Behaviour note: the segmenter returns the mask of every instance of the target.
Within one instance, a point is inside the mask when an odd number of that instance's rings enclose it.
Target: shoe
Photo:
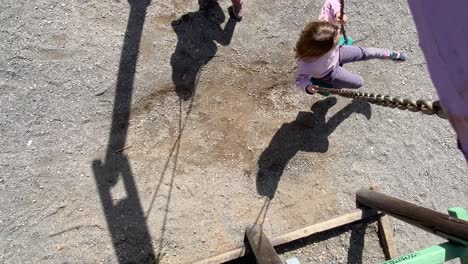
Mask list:
[[[388,57],[389,59],[399,61],[405,61],[406,59],[406,54],[402,52],[390,51],[390,53]]]

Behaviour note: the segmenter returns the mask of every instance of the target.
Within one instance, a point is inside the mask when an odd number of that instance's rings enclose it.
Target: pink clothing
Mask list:
[[[334,68],[338,66],[339,62],[339,47],[337,46],[326,54],[318,58],[314,58],[300,59],[297,61],[298,67],[295,78],[296,85],[300,90],[305,91],[308,84],[310,84],[310,79],[311,77],[319,79],[324,77],[331,72]]]
[[[325,0],[325,2],[322,8],[319,16],[319,20],[322,20],[332,22],[338,22],[336,18],[336,14],[340,11],[341,5],[339,0]]]
[[[418,31],[420,44],[428,65],[429,72],[435,87],[439,95],[441,103],[448,116],[450,121],[456,132],[459,140],[460,147],[468,162],[468,48],[468,23],[466,23],[466,10],[468,10],[468,0],[450,0],[450,2],[438,0],[409,0],[409,4]]]
[[[243,15],[243,1],[245,0],[232,0],[233,7],[233,11],[234,15],[237,19],[242,19]]]

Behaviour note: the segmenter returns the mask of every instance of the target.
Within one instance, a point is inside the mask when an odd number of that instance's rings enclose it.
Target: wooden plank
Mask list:
[[[379,233],[380,238],[383,244],[386,260],[394,259],[398,257],[398,254],[396,244],[393,233],[393,231],[391,223],[389,216],[384,214],[384,215],[380,216],[378,221]]]
[[[393,231],[390,219],[387,215],[383,214],[379,217],[378,222],[378,231],[380,240],[382,241],[384,254],[385,254],[386,260],[394,259],[398,257],[398,255],[396,245],[393,234]],[[380,191],[380,187],[378,186],[371,186],[370,190],[378,192]]]
[[[263,231],[262,227],[256,223],[255,225],[251,225],[246,228],[246,233],[249,243],[254,254],[259,264],[282,264],[283,262],[275,250],[273,246],[267,236]]]
[[[357,209],[349,213],[333,218],[320,223],[316,224],[300,229],[281,235],[272,238],[272,244],[275,246],[280,245],[294,241],[303,238],[310,236],[310,235],[328,230],[358,221],[372,216],[376,216],[377,212],[364,211],[360,209]]]
[[[206,259],[200,260],[194,262],[190,262],[190,263],[197,264],[215,264],[222,263],[240,258],[244,256],[245,256],[246,249],[245,246],[240,246],[225,252],[215,255]]]
[[[365,219],[379,216],[376,211],[363,208],[359,208],[342,215],[304,228],[271,238],[271,243],[273,246],[277,246],[300,239],[310,236],[316,233],[322,232],[349,224]],[[245,255],[246,250],[244,246],[240,246],[231,250],[205,259],[191,262],[197,264],[206,264],[223,263],[228,261],[237,259]]]

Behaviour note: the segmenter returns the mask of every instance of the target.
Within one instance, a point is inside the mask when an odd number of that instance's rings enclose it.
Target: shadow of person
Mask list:
[[[288,162],[300,151],[323,153],[327,152],[329,147],[329,142],[328,138],[341,123],[353,113],[361,113],[370,119],[371,115],[370,104],[359,101],[353,101],[337,113],[326,122],[326,115],[329,109],[336,104],[336,98],[331,97],[314,104],[311,108],[311,112],[299,112],[296,118],[293,122],[283,124],[274,136],[269,145],[261,154],[258,161],[258,172],[256,180],[256,185],[257,191],[260,195],[268,197],[272,199],[275,193],[281,176]]]
[[[230,17],[223,30],[221,25],[225,20],[226,16],[217,2],[213,0],[199,0],[200,9],[198,11],[185,14],[178,19],[172,22],[173,29],[177,35],[178,42],[170,61],[172,68],[172,78],[177,95],[183,100],[187,100],[191,98],[195,91],[201,69],[206,64],[216,55],[218,48],[215,41],[224,46],[229,45],[235,28],[236,21]]]

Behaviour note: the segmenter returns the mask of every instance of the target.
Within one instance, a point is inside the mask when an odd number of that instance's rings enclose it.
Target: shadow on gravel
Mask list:
[[[233,35],[236,23],[234,19],[230,18],[224,28],[220,26],[225,20],[226,16],[217,2],[212,0],[199,0],[200,9],[198,11],[185,14],[178,19],[172,22],[173,29],[177,35],[177,45],[170,62],[172,67],[172,78],[177,95],[183,100],[187,100],[192,97],[196,89],[199,75],[203,66],[205,65],[216,55],[218,48],[215,42],[225,46],[229,45]]]
[[[97,187],[109,230],[111,235],[115,252],[119,263],[156,263],[151,237],[147,225],[128,157],[119,150],[125,147],[128,130],[137,60],[147,8],[151,0],[129,0],[130,12],[122,50],[116,87],[111,128],[105,160],[94,160],[92,165]],[[125,197],[121,199],[115,199],[112,195],[112,189],[118,185],[124,185]]]
[[[256,187],[259,194],[266,197],[273,198],[277,189],[279,181],[288,162],[300,151],[323,153],[327,152],[329,147],[329,142],[328,138],[339,125],[353,113],[360,113],[364,115],[369,119],[371,116],[371,109],[369,104],[361,101],[353,101],[348,105],[337,113],[326,122],[326,115],[329,109],[335,105],[337,100],[333,97],[328,98],[315,103],[311,108],[311,112],[299,112],[296,118],[293,122],[283,124],[274,136],[269,145],[260,156],[258,162],[258,174],[256,180]]]
[[[368,224],[367,222],[362,222],[364,223],[356,224],[354,227],[351,232],[350,240],[349,243],[348,256],[347,263],[350,264],[361,264],[363,263],[362,254],[363,256],[364,243],[366,231]]]
[[[165,203],[164,207],[158,207],[159,210],[163,211],[163,216],[161,228],[161,233],[158,240],[156,259],[160,260],[163,256],[162,250],[164,245],[166,230],[167,226],[169,209],[171,202],[173,189],[179,158],[181,139],[191,112],[194,98],[192,97],[189,102],[187,110],[183,112],[183,104],[182,99],[179,99],[179,112],[178,133],[174,143],[172,146],[157,184],[154,191],[146,216],[147,220],[151,216],[151,212],[153,211],[155,203],[157,197],[165,197]],[[168,189],[163,195],[161,190],[163,185],[167,185]],[[171,162],[172,159],[172,170],[168,173]],[[167,180],[165,176],[169,174]]]

